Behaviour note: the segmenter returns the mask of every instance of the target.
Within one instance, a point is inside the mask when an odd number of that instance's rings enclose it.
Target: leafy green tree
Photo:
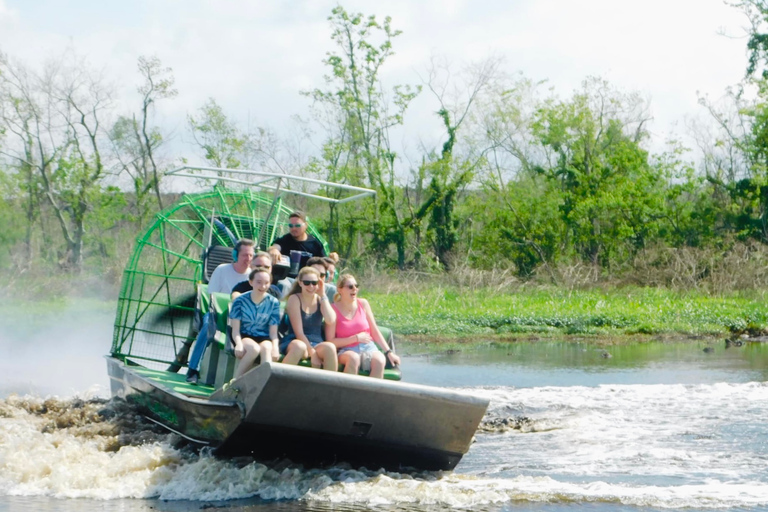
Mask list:
[[[478,147],[470,142],[463,144],[460,135],[468,133],[464,126],[485,92],[492,88],[498,77],[499,60],[490,58],[468,67],[458,75],[454,75],[447,64],[440,65],[433,59],[427,86],[437,100],[440,107],[437,113],[442,122],[447,136],[437,158],[431,155],[428,171],[429,182],[427,199],[419,208],[420,213],[426,210],[429,214],[427,229],[434,254],[444,269],[450,269],[454,255],[454,250],[459,240],[459,227],[461,219],[456,216],[461,192],[473,179],[477,170],[485,161],[486,148]],[[469,140],[468,134],[464,139]]]
[[[0,54],[0,117],[2,121],[0,131],[7,136],[5,141],[6,147],[0,148],[1,153],[7,158],[7,169],[11,174],[7,181],[13,188],[17,187],[20,194],[17,198],[17,204],[25,213],[24,261],[31,262],[33,257],[32,237],[34,226],[39,218],[41,204],[43,200],[40,182],[33,163],[34,141],[35,112],[29,99],[23,96],[22,91],[31,88],[33,79],[24,67],[13,65],[7,55]],[[23,156],[18,159],[19,153],[13,146],[18,140]]]
[[[541,175],[522,173],[513,179],[500,184],[490,181],[475,195],[470,196],[469,200],[474,222],[478,227],[472,237],[471,249],[474,255],[471,262],[479,268],[490,269],[507,266],[507,262],[511,262],[520,276],[528,277],[544,267],[556,282],[557,278],[552,269],[559,257],[568,257],[563,242],[563,232],[559,209],[562,202],[559,188]]]
[[[0,171],[0,226],[4,226],[0,231],[0,268],[9,268],[14,261],[14,248],[18,244],[26,241],[24,210],[19,207],[19,197],[17,184],[14,176]],[[28,254],[25,250],[24,257]]]
[[[692,162],[685,158],[689,150],[678,141],[672,140],[665,151],[653,157],[651,164],[665,181],[663,215],[659,222],[659,242],[671,247],[698,247],[710,244],[718,238],[717,230],[722,224],[719,207],[716,202],[712,184],[701,173],[697,173]]]
[[[209,98],[205,104],[199,109],[197,116],[188,115],[188,124],[195,144],[204,151],[204,158],[213,166],[219,168],[240,168],[244,152],[247,146],[247,138],[233,121],[229,120],[223,110],[213,98]]]
[[[429,197],[420,210],[428,209],[430,213],[428,225],[428,229],[432,234],[432,244],[435,255],[444,269],[448,270],[451,265],[451,256],[458,239],[458,220],[454,216],[460,190],[470,182],[474,175],[474,165],[468,161],[456,162],[453,153],[456,143],[456,134],[461,121],[454,124],[451,119],[450,114],[446,109],[441,109],[439,113],[443,121],[449,137],[444,144],[439,159],[430,166],[431,179],[428,188]]]
[[[394,86],[390,97],[386,97],[380,78],[381,68],[393,53],[392,40],[401,33],[393,29],[389,16],[379,23],[375,17],[349,13],[338,5],[329,18],[336,50],[328,53],[324,62],[331,70],[325,78],[328,89],[318,89],[305,93],[314,100],[316,117],[334,126],[323,146],[322,163],[317,166],[324,169],[326,179],[353,185],[370,187],[378,192],[377,198],[355,214],[347,209],[341,210],[352,215],[341,215],[338,206],[330,206],[331,223],[329,239],[338,242],[343,234],[347,237],[346,250],[342,247],[341,254],[348,256],[355,239],[363,233],[371,233],[373,240],[371,245],[380,257],[391,241],[396,244],[398,255],[398,264],[403,266],[405,250],[404,228],[398,203],[396,168],[397,157],[389,142],[389,129],[402,124],[405,111],[420,89],[407,86]],[[400,234],[391,236],[392,229]]]
[[[732,0],[725,3],[739,9],[745,14],[750,24],[748,31],[747,49],[748,51],[748,62],[746,72],[747,77],[759,76],[763,79],[768,79],[768,3],[764,0]]]
[[[542,109],[555,103],[552,98],[542,98],[541,83],[522,77],[514,77],[494,84],[490,93],[484,96],[478,110],[475,144],[487,148],[483,169],[478,172],[482,189],[469,198],[474,222],[470,245],[473,263],[483,268],[507,265],[510,260],[519,275],[528,276],[544,269],[555,282],[559,279],[554,269],[558,259],[568,259],[573,255],[571,247],[567,245],[560,209],[563,203],[561,188],[540,171],[547,162],[545,150],[533,130]]]
[[[663,179],[648,163],[648,153],[640,145],[646,135],[644,127],[647,120],[645,102],[637,95],[624,95],[614,90],[603,80],[587,79],[582,90],[570,100],[553,102],[540,109],[534,127],[534,133],[549,153],[549,161],[538,170],[549,179],[558,184],[562,194],[561,217],[566,229],[566,243],[573,246],[584,259],[595,265],[608,265],[615,257],[626,257],[656,235],[663,202],[657,191],[663,189]]]
[[[768,240],[768,89],[764,79],[750,81],[757,88],[754,97],[747,97],[731,89],[717,105],[706,98],[700,98],[700,102],[707,110],[715,124],[715,130],[705,131],[701,126],[696,126],[696,140],[703,154],[702,164],[704,175],[711,190],[712,205],[716,210],[714,224],[718,238],[733,235],[741,239],[753,239],[764,242]]]

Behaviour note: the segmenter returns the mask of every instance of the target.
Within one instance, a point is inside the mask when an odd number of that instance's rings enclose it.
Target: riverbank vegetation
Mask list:
[[[568,291],[557,288],[548,288],[488,294],[488,290],[460,290],[440,287],[421,290],[418,294],[369,294],[381,322],[403,335],[418,335],[432,339],[449,338],[472,338],[477,339],[550,337],[555,338],[565,335],[643,339],[645,335],[689,337],[693,336],[758,337],[767,334],[768,318],[764,296],[749,297],[737,294],[721,297],[692,293],[681,294],[662,289],[628,288],[617,290],[601,290],[597,289]]]
[[[598,342],[621,343],[654,339],[674,339],[723,337],[733,339],[744,337],[755,339],[768,336],[767,292],[755,290],[714,294],[703,290],[659,288],[628,285],[579,288],[567,288],[520,280],[511,274],[500,277],[498,273],[466,271],[429,275],[399,272],[359,274],[358,281],[362,286],[361,295],[370,301],[379,322],[408,339],[435,342],[476,342],[574,338]],[[71,281],[55,280],[31,284],[25,291],[18,290],[14,296],[0,297],[0,320],[12,326],[15,318],[34,318],[36,323],[42,326],[61,322],[63,318],[92,318],[96,316],[113,315],[116,307],[116,291],[103,287],[75,287]]]
[[[371,188],[378,192],[374,200],[356,205],[320,206],[299,199],[295,206],[306,209],[346,268],[371,277],[384,273],[390,283],[412,283],[414,289],[389,290],[384,283],[370,290],[386,322],[404,333],[465,335],[551,332],[572,333],[720,333],[763,329],[767,323],[760,309],[768,280],[768,77],[763,65],[768,57],[764,44],[768,13],[758,1],[737,2],[751,22],[749,69],[719,101],[699,98],[706,119],[689,125],[688,146],[680,139],[651,145],[651,100],[636,92],[621,90],[601,78],[585,77],[582,87],[568,95],[551,89],[540,78],[523,77],[494,57],[459,67],[435,57],[410,84],[389,84],[382,77],[394,58],[398,34],[393,21],[335,9],[328,18],[335,49],[324,57],[328,72],[321,87],[302,92],[307,108],[296,133],[280,134],[268,127],[246,128],[211,97],[185,120],[194,159],[209,166],[284,172]],[[136,236],[175,198],[163,173],[186,161],[189,155],[174,154],[170,135],[156,119],[163,106],[185,92],[175,89],[173,70],[155,57],[137,56],[137,96],[118,99],[106,76],[69,52],[40,69],[0,53],[0,291],[7,295],[64,294],[93,286],[109,297],[116,289]],[[395,141],[411,121],[409,108],[416,100],[428,101],[443,138],[437,144],[400,147]],[[319,148],[308,155],[301,147]]]

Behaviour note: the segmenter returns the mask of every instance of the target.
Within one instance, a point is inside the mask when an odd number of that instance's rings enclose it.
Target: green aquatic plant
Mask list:
[[[570,290],[554,289],[534,290],[518,289],[511,293],[492,292],[486,289],[449,291],[445,289],[424,287],[416,293],[367,293],[380,321],[402,334],[441,335],[460,335],[531,333],[547,333],[577,335],[610,334],[661,334],[716,335],[734,332],[762,333],[768,324],[768,311],[762,297],[733,295],[718,297],[695,293],[679,293],[662,289],[631,288],[612,290]]]

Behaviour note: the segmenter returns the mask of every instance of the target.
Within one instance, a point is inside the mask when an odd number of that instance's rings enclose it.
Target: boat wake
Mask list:
[[[383,470],[376,471],[339,466],[323,469],[306,469],[284,460],[263,464],[246,457],[231,459],[218,459],[207,450],[194,447],[182,438],[143,418],[129,404],[117,399],[62,399],[12,396],[0,402],[0,494],[8,496],[43,496],[61,498],[117,499],[124,498],[153,498],[165,500],[221,501],[256,497],[267,500],[310,498],[313,493],[343,482],[363,482],[385,474]],[[437,478],[438,473],[414,473],[407,478]],[[389,473],[390,478],[402,478],[399,473]]]
[[[768,386],[753,383],[740,385],[684,386],[615,386],[596,388],[540,388],[533,390],[498,388],[480,390],[492,398],[492,407],[477,435],[477,441],[456,472],[400,473],[340,466],[309,470],[285,460],[260,463],[249,458],[219,459],[144,419],[122,400],[62,399],[12,396],[0,401],[0,496],[117,500],[127,498],[203,502],[238,500],[298,500],[317,510],[366,507],[388,510],[450,508],[505,510],[521,502],[541,504],[605,504],[610,507],[696,508],[761,507],[768,505],[768,485],[760,465],[765,453],[755,434],[763,431],[760,422],[768,408]],[[737,413],[743,418],[738,437],[732,437],[733,419]],[[704,449],[718,439],[733,439],[727,447]],[[718,433],[719,428],[729,428],[727,435]]]

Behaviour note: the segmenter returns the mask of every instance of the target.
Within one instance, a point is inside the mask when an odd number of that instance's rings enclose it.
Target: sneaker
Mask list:
[[[186,380],[187,382],[191,384],[196,385],[198,384],[199,376],[199,372],[195,370],[190,370],[187,375]]]

